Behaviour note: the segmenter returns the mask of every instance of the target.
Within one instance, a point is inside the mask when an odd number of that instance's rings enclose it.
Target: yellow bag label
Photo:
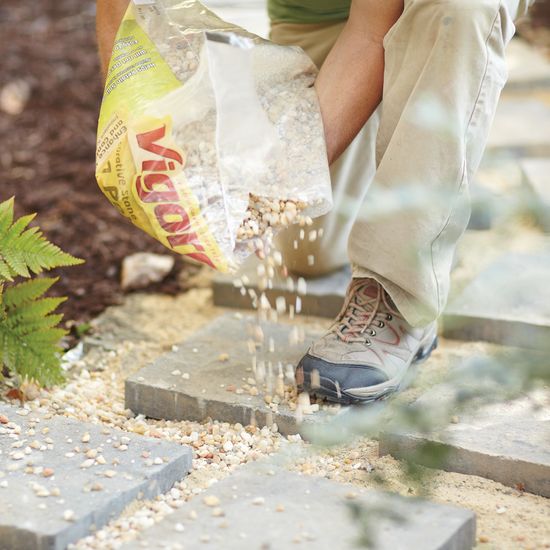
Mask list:
[[[228,263],[212,235],[200,210],[199,202],[189,187],[184,174],[185,155],[173,140],[171,117],[155,118],[144,114],[149,104],[181,85],[152,43],[136,21],[131,3],[117,35],[110,64],[99,121],[96,160],[96,178],[101,189],[113,205],[136,225],[173,251],[186,255],[221,271],[228,271]]]

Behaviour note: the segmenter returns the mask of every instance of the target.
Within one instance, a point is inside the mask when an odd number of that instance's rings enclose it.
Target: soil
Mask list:
[[[121,261],[125,256],[140,251],[170,254],[168,250],[128,222],[110,205],[97,186],[94,174],[96,125],[102,90],[95,40],[95,2],[88,0],[41,0],[27,4],[16,0],[4,0],[0,6],[0,57],[3,61],[0,76],[0,90],[8,83],[21,79],[31,86],[31,95],[21,114],[12,116],[0,110],[0,201],[15,195],[17,215],[37,212],[37,222],[50,240],[68,252],[86,260],[85,265],[57,270],[61,278],[52,293],[70,297],[60,308],[68,320],[83,322],[103,311],[107,305],[120,302],[122,294],[119,283]],[[150,290],[175,293],[183,289],[177,274],[184,264],[178,256],[175,269],[164,282],[151,286]]]

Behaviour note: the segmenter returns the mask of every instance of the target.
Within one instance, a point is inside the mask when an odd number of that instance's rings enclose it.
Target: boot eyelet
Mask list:
[[[372,343],[371,341],[367,339],[365,342],[366,346],[369,347],[373,344]]]
[[[384,328],[385,327],[385,323],[382,321],[381,320],[378,324],[379,329],[380,328]]]
[[[386,320],[390,321],[394,318],[393,317],[391,314],[387,314],[386,316]]]
[[[369,332],[370,335],[372,336],[376,336],[376,331],[373,329],[372,328]]]

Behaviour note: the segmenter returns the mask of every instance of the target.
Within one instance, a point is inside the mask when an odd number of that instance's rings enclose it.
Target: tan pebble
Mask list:
[[[227,353],[222,353],[218,356],[218,360],[221,362],[225,362],[229,360],[229,354]]]
[[[8,417],[4,415],[0,415],[0,424],[8,424],[9,422],[9,421]]]
[[[81,441],[84,443],[88,443],[90,441],[91,437],[89,433],[87,432],[82,436]]]
[[[207,495],[203,498],[203,502],[206,506],[213,507],[217,507],[220,503],[220,501],[218,497],[214,495]]]
[[[106,470],[103,475],[108,478],[112,478],[116,476],[116,471],[112,470]]]
[[[63,514],[63,518],[65,521],[72,522],[75,520],[75,514],[73,510],[65,510]]]
[[[277,512],[283,512],[285,509],[284,505],[280,504],[275,508],[276,513]]]
[[[252,504],[255,505],[259,506],[265,504],[265,498],[263,497],[257,497],[252,500]]]
[[[225,514],[222,508],[217,507],[212,510],[212,516],[217,517],[223,517]]]
[[[96,491],[96,492],[104,490],[103,489],[103,485],[99,483],[93,483],[91,486],[91,491]]]
[[[44,470],[42,472],[42,476],[46,478],[50,477],[54,475],[54,470],[50,468],[44,468]]]

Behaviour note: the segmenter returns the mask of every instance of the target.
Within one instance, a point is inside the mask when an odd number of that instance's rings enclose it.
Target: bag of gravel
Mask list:
[[[135,224],[169,248],[222,271],[232,270],[264,240],[271,238],[274,232],[293,223],[308,224],[311,218],[324,214],[331,208],[331,190],[322,123],[314,83],[316,68],[300,48],[278,46],[223,20],[195,0],[134,0],[130,5],[116,37],[104,92],[98,127],[96,173],[99,186],[114,206]]]

